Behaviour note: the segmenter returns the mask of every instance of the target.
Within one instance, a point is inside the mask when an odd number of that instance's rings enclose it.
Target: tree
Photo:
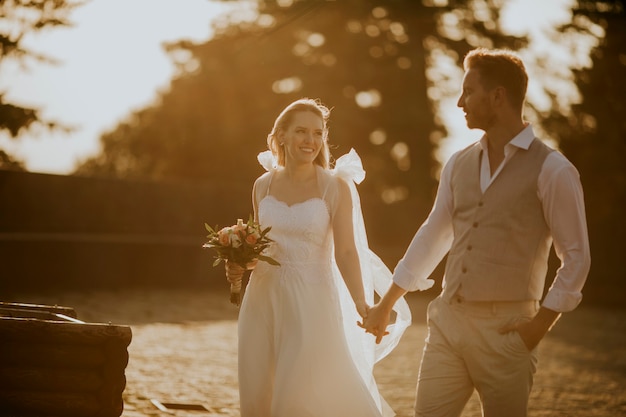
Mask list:
[[[55,63],[53,59],[27,49],[23,48],[23,40],[26,35],[60,26],[71,26],[68,16],[73,9],[83,3],[70,0],[2,0],[0,4],[0,65],[11,62],[19,64],[22,69],[27,69],[29,61],[49,63]],[[10,138],[18,138],[20,133],[37,125],[50,129],[68,129],[55,121],[43,120],[40,116],[38,110],[34,108],[24,107],[15,103],[7,102],[5,98],[5,92],[0,92],[0,130],[8,133]],[[7,169],[23,169],[23,165],[1,150],[2,155],[0,162],[0,168]]]
[[[575,13],[575,18],[586,23],[589,28],[592,24],[599,25],[604,33],[601,42],[592,54],[593,67],[576,72],[576,81],[583,100],[573,106],[569,114],[551,113],[546,127],[557,136],[563,152],[578,168],[585,193],[588,224],[593,261],[586,294],[592,301],[602,301],[607,304],[623,305],[622,296],[626,274],[621,262],[625,251],[626,221],[623,214],[626,207],[626,170],[623,165],[626,158],[626,123],[624,117],[626,113],[626,80],[624,76],[626,69],[626,14],[623,2],[593,1],[579,1]],[[565,26],[562,31],[569,31],[571,27]]]
[[[196,66],[189,72],[190,63],[181,64],[181,74],[154,107],[131,116],[119,129],[133,138],[115,142],[116,131],[103,138],[105,152],[132,142],[138,146],[133,154],[134,164],[116,160],[116,155],[102,155],[108,160],[100,162],[104,171],[165,177],[210,178],[228,166],[228,161],[216,161],[211,165],[188,159],[198,158],[198,149],[207,159],[212,148],[215,153],[236,149],[248,156],[262,150],[273,119],[286,103],[301,96],[318,97],[333,108],[331,135],[344,151],[357,144],[361,153],[372,153],[365,147],[380,148],[388,155],[397,142],[416,142],[413,168],[405,162],[401,169],[424,169],[428,178],[430,156],[428,138],[433,117],[425,92],[424,53],[419,41],[424,34],[408,32],[419,25],[407,25],[400,13],[376,6],[377,2],[309,2],[296,2],[290,7],[281,7],[269,2],[264,3],[256,22],[235,22],[220,29],[213,39],[202,45],[182,43],[169,47],[173,56],[191,56]],[[169,132],[157,137],[138,119],[156,121]],[[140,152],[149,141],[154,151],[162,150],[163,154]],[[405,129],[408,120],[423,129]],[[161,155],[170,157],[159,162],[148,163],[146,159],[159,159]],[[373,145],[369,135],[375,131],[377,136]],[[392,182],[388,172],[383,181]],[[250,174],[259,172],[257,167],[252,167]],[[158,118],[150,118],[150,113],[158,113]],[[424,136],[416,141],[415,134]]]
[[[368,177],[360,189],[367,196],[371,232],[390,235],[401,229],[402,238],[397,245],[405,245],[415,227],[406,228],[404,220],[409,216],[418,222],[426,216],[434,196],[438,163],[433,159],[434,141],[447,133],[436,116],[433,101],[427,93],[443,87],[427,76],[427,68],[441,38],[437,33],[439,15],[456,7],[466,9],[474,3],[458,2],[447,7],[437,7],[414,1],[346,0],[339,2],[306,0],[289,3],[272,1],[259,2],[258,17],[253,21],[231,21],[215,28],[215,37],[202,44],[179,43],[168,47],[173,59],[180,64],[180,73],[155,104],[131,115],[115,129],[101,137],[103,153],[83,163],[77,172],[125,177],[180,178],[210,182],[223,176],[237,177],[246,185],[246,193],[236,197],[248,199],[249,185],[262,169],[253,162],[257,153],[265,149],[265,138],[275,117],[288,102],[304,96],[319,98],[332,108],[330,135],[336,157],[355,147],[363,159]],[[485,32],[486,22],[479,22],[468,13],[467,18],[474,31]],[[498,37],[496,30],[489,32],[502,45],[507,44],[508,37]],[[391,204],[396,215],[389,215]]]
[[[434,28],[434,23],[422,6],[415,7],[413,2],[399,2],[404,8],[378,1],[353,0],[338,2],[297,2],[288,8],[269,2],[263,4],[255,21],[230,23],[217,28],[214,38],[203,44],[178,43],[169,49],[174,59],[182,55],[180,74],[154,105],[134,113],[115,129],[102,137],[103,153],[83,163],[77,172],[106,174],[124,177],[181,178],[197,181],[212,181],[227,177],[239,179],[244,185],[233,198],[249,201],[250,185],[263,169],[254,162],[257,153],[266,149],[265,139],[275,118],[284,106],[295,99],[306,96],[320,99],[332,108],[330,136],[334,156],[339,156],[354,146],[362,157],[369,177],[362,187],[363,192],[376,196],[368,213],[378,218],[387,206],[381,198],[425,215],[431,202],[435,183],[430,174],[435,164],[431,156],[430,132],[436,129],[432,108],[427,98],[422,37]],[[399,215],[388,223],[371,222],[373,229],[401,228]],[[414,10],[407,17],[406,7]]]

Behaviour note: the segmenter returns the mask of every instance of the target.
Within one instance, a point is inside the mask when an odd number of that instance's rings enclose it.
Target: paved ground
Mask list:
[[[227,303],[227,294],[205,290],[135,290],[124,292],[66,293],[54,295],[20,294],[7,301],[29,302],[73,306],[80,319],[91,322],[108,322],[131,325],[134,339],[129,347],[130,360],[126,370],[127,386],[124,393],[125,409],[122,417],[172,416],[239,416],[236,368],[236,308]],[[562,416],[609,417],[626,416],[626,311],[611,311],[583,306],[564,317],[540,345],[539,368],[531,398],[530,415],[534,417]],[[382,393],[400,417],[411,417],[415,382],[426,330],[424,322],[428,297],[413,296],[409,299],[415,322],[408,330],[396,350],[379,364],[375,371]],[[202,404],[209,412],[187,411],[162,412],[151,403],[151,399],[175,403]],[[466,408],[463,417],[478,417],[482,415],[475,395]]]

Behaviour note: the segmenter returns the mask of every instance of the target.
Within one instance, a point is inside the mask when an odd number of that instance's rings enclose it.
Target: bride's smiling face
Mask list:
[[[323,145],[325,139],[324,124],[322,118],[313,112],[307,111],[302,111],[294,114],[292,122],[286,130],[281,132],[280,139],[283,144],[285,153],[285,165],[293,164],[297,165],[311,163],[316,159]]]

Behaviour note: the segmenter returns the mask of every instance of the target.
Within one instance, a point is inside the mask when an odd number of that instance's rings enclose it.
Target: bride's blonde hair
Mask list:
[[[328,129],[327,124],[330,114],[330,109],[324,105],[317,99],[302,98],[291,103],[282,111],[275,121],[272,129],[267,138],[267,144],[269,149],[275,157],[279,166],[285,166],[285,153],[284,148],[280,143],[278,136],[281,131],[286,131],[292,122],[295,113],[308,111],[317,115],[323,120],[323,141],[322,148],[314,161],[318,165],[324,168],[329,168],[329,163],[330,155],[328,143]]]

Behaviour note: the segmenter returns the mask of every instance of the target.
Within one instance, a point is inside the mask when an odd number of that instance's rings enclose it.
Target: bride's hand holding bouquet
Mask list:
[[[230,283],[230,302],[239,306],[241,301],[240,292],[241,294],[243,275],[245,271],[254,269],[258,261],[265,261],[272,265],[279,265],[279,263],[270,257],[263,255],[262,252],[273,242],[267,235],[271,227],[263,229],[258,223],[253,221],[251,216],[246,224],[242,219],[238,219],[237,224],[219,229],[217,226],[213,228],[205,223],[205,227],[209,233],[208,242],[203,245],[204,248],[213,248],[216,252],[216,258],[212,266],[216,266],[224,260],[227,278]]]
[[[246,270],[253,270],[256,266],[258,262],[258,258],[255,258],[243,267],[239,264],[233,261],[225,260],[225,270],[227,279],[230,284],[230,290],[231,296],[230,300],[232,304],[239,306],[240,302],[240,295],[242,287],[243,277]]]

